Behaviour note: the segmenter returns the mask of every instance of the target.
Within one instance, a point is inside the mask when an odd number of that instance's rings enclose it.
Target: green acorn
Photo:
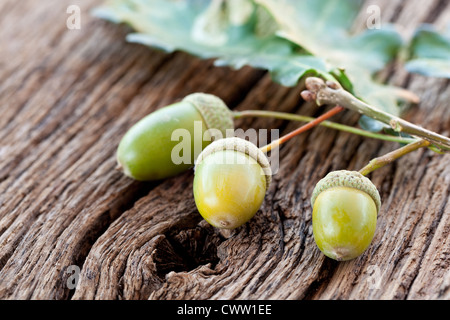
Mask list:
[[[354,259],[363,253],[370,245],[375,233],[378,213],[381,206],[380,196],[376,187],[370,180],[358,172],[350,171],[336,171],[330,173],[317,184],[313,192],[311,203],[313,207],[312,219],[314,239],[320,250],[327,256],[338,261],[344,261]]]
[[[234,229],[241,226],[250,220],[260,208],[264,200],[266,192],[271,181],[272,171],[267,157],[255,144],[243,139],[235,137],[218,140],[207,146],[197,159],[193,188],[195,202],[199,212],[206,221],[215,227],[222,229]]]
[[[206,141],[202,138],[200,150],[195,150],[194,127],[196,122],[202,124],[201,138],[208,129],[218,129],[225,138],[227,129],[234,129],[232,113],[223,101],[214,95],[201,93],[195,93],[185,97],[182,101],[162,108],[148,115],[135,124],[123,137],[118,147],[117,154],[118,167],[127,176],[136,180],[143,181],[158,180],[174,176],[192,167],[197,156],[212,141]],[[182,163],[176,163],[172,158],[172,151],[181,141],[172,141],[172,135],[176,129],[186,129],[190,140],[189,160]]]

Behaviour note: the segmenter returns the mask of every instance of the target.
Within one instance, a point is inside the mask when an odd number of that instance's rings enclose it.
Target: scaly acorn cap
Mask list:
[[[311,199],[311,205],[314,206],[315,201],[321,192],[331,188],[338,187],[347,187],[357,189],[362,191],[368,194],[373,200],[376,206],[378,213],[381,206],[381,199],[378,191],[374,184],[368,178],[364,176],[360,173],[355,171],[347,171],[343,170],[341,171],[335,171],[330,173],[324,178],[318,182],[313,191]]]
[[[254,144],[246,140],[236,137],[232,137],[215,141],[209,145],[201,152],[196,161],[196,167],[208,156],[216,152],[227,150],[232,150],[243,153],[247,155],[256,161],[261,167],[265,175],[266,179],[266,190],[268,189],[271,182],[272,176],[272,172],[270,164],[268,159],[266,155]]]
[[[233,117],[232,113],[225,103],[221,99],[216,96],[210,94],[200,93],[194,93],[185,97],[183,101],[191,103],[199,112],[203,119],[208,129],[217,129],[221,131],[223,137],[226,137],[226,130],[230,129],[234,130],[234,124]]]

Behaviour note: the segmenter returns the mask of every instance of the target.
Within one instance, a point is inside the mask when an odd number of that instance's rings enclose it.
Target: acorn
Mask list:
[[[197,159],[193,188],[195,203],[200,214],[212,226],[222,229],[234,229],[241,226],[250,220],[260,208],[264,200],[266,192],[270,184],[272,173],[269,161],[265,154],[254,144],[246,140],[238,138],[228,138],[214,142],[204,149]]]
[[[311,198],[313,209],[312,219],[314,239],[319,249],[328,257],[338,261],[345,261],[354,259],[366,251],[373,239],[376,230],[377,216],[381,206],[380,194],[374,184],[367,178],[358,172],[350,171],[336,171],[330,173],[316,185]]]
[[[206,130],[218,129],[224,138],[227,129],[234,129],[232,113],[223,101],[214,95],[202,93],[195,93],[185,97],[182,101],[162,108],[148,115],[131,127],[121,140],[117,150],[117,157],[118,167],[127,176],[136,180],[145,181],[158,180],[174,176],[192,167],[197,156],[205,147],[211,143],[211,139],[203,139]],[[182,151],[187,153],[187,161],[173,161],[173,150],[180,142],[172,139],[172,134],[178,129],[184,129],[190,140],[181,142],[187,144],[188,149]],[[194,128],[196,124],[201,124],[201,141],[196,141]],[[195,147],[195,143],[200,144],[200,148]]]

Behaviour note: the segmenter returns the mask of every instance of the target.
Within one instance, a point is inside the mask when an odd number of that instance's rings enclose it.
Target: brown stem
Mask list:
[[[336,106],[331,110],[319,117],[310,122],[296,130],[274,141],[266,146],[260,149],[265,153],[269,152],[274,148],[279,146],[298,135],[305,132],[318,125],[322,122],[330,118],[335,115],[344,110],[344,107]]]
[[[444,151],[450,151],[450,138],[441,135],[418,126],[367,104],[358,99],[348,92],[338,87],[333,86],[328,83],[326,84],[321,78],[309,77],[305,82],[307,90],[302,92],[302,97],[308,101],[315,101],[320,106],[328,104],[331,105],[338,105],[365,115],[389,125],[394,131],[407,133],[413,136],[418,137],[427,141]]]

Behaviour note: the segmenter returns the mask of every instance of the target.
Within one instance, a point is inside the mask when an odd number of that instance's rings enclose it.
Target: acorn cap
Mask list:
[[[330,173],[324,178],[318,182],[314,189],[311,199],[311,205],[314,206],[315,201],[321,192],[331,188],[338,187],[347,187],[357,189],[362,191],[368,194],[373,200],[376,206],[378,213],[381,206],[381,199],[378,191],[374,184],[368,178],[364,176],[360,173],[355,171],[347,171],[343,170],[341,171],[335,171]]]
[[[226,129],[234,129],[234,123],[232,113],[225,103],[219,98],[215,96],[210,94],[200,93],[194,93],[185,97],[183,101],[191,103],[200,113],[208,129],[219,129],[222,133],[223,137],[226,137]]]
[[[226,150],[232,150],[243,153],[247,155],[256,161],[261,167],[265,175],[266,179],[266,191],[271,183],[272,173],[271,167],[267,157],[256,145],[246,140],[236,137],[232,137],[215,141],[209,145],[201,152],[196,161],[196,166],[200,164],[206,157],[216,152]]]

